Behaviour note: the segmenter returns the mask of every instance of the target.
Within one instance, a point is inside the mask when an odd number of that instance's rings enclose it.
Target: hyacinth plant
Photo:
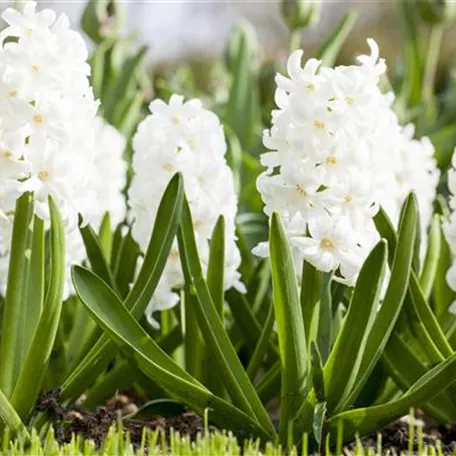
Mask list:
[[[285,69],[280,63],[260,65],[258,44],[248,23],[233,30],[224,62],[216,62],[206,87],[200,88],[192,68],[182,67],[173,78],[157,77],[153,85],[145,66],[146,51],[120,32],[123,15],[121,3],[91,1],[83,14],[82,28],[97,45],[90,59],[80,34],[70,29],[67,18],[27,3],[22,13],[8,8],[2,15],[8,26],[1,33],[0,67],[2,94],[0,113],[0,271],[2,328],[0,342],[0,426],[28,437],[30,425],[44,435],[53,418],[34,410],[40,391],[59,387],[62,405],[98,406],[119,390],[130,388],[150,398],[149,411],[185,406],[208,418],[210,422],[241,437],[279,440],[284,446],[301,445],[317,450],[376,430],[418,407],[443,424],[455,423],[456,319],[452,305],[455,295],[455,170],[447,171],[456,137],[454,105],[439,102],[434,89],[439,35],[451,18],[451,6],[436,7],[430,0],[417,11],[409,0],[400,1],[405,33],[404,73],[386,76],[386,65],[374,40],[369,40],[370,54],[359,57],[356,64],[334,66],[338,53],[356,18],[348,13],[314,57],[303,62],[299,31],[318,19],[317,2],[284,2],[283,13],[290,30],[291,53]],[[422,22],[428,26],[431,46],[425,51],[417,37]],[[454,82],[446,83],[444,100],[452,100]],[[271,419],[279,411],[279,424]]]

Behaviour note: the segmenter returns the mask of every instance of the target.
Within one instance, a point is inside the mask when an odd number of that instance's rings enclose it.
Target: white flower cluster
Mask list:
[[[446,279],[449,286],[453,291],[456,291],[456,148],[452,158],[452,167],[448,172],[448,186],[451,196],[449,203],[451,210],[450,216],[443,221],[443,231],[453,257],[453,262],[446,275]]]
[[[109,124],[102,118],[97,116],[94,121],[94,144],[91,152],[95,165],[95,173],[91,178],[91,184],[95,190],[96,197],[95,201],[96,205],[91,216],[90,223],[94,230],[98,231],[105,214],[109,213],[111,217],[111,226],[115,227],[126,218],[126,200],[123,191],[126,185],[127,165],[123,158],[123,154],[126,146],[126,139],[116,128]],[[86,250],[80,233],[78,229],[67,232],[66,237],[66,250],[67,278],[65,286],[64,298],[68,297],[73,291],[71,279],[71,266],[75,264],[81,264],[87,259]]]
[[[28,190],[34,194],[36,214],[49,225],[48,196],[52,196],[58,207],[65,224],[67,240],[67,263],[78,262],[83,257],[82,246],[77,228],[79,213],[86,222],[98,222],[111,205],[116,205],[116,218],[122,215],[119,202],[115,202],[105,195],[104,190],[111,192],[113,187],[121,184],[119,176],[122,167],[117,164],[118,158],[114,156],[110,165],[106,161],[107,154],[115,153],[103,141],[111,135],[110,129],[94,122],[98,106],[88,79],[90,68],[87,62],[88,52],[82,36],[69,28],[69,21],[65,15],[56,16],[55,12],[48,9],[36,12],[36,2],[27,2],[23,13],[11,8],[5,10],[1,16],[8,25],[0,34],[0,286],[4,292],[9,256],[9,248],[16,199]],[[116,137],[114,147],[123,149],[124,143]],[[111,181],[113,173],[116,180]]]
[[[373,40],[368,40],[372,55],[358,57],[359,65],[341,66],[334,68],[321,67],[321,61],[310,59],[301,67],[302,50],[293,52],[287,63],[288,77],[277,75],[275,100],[279,109],[272,112],[272,128],[264,133],[264,144],[271,151],[262,155],[261,160],[267,170],[259,176],[257,185],[265,204],[265,212],[269,215],[274,211],[280,213],[293,247],[298,269],[304,258],[323,272],[337,271],[336,279],[352,285],[365,258],[378,238],[372,219],[381,204],[396,224],[402,203],[411,189],[416,192],[421,213],[421,221],[424,236],[430,218],[439,174],[433,156],[434,149],[428,138],[413,140],[413,126],[401,127],[391,107],[393,94],[383,95],[379,88],[379,79],[386,69],[384,61],[380,59],[378,47]],[[268,256],[268,243],[263,243],[255,248],[255,253],[261,256]]]
[[[133,141],[134,152],[133,167],[135,172],[129,192],[129,204],[133,221],[132,234],[142,248],[146,248],[161,197],[171,177],[177,172],[181,172],[184,179],[185,189],[192,213],[197,244],[203,267],[207,269],[210,236],[220,214],[225,217],[226,241],[225,288],[235,287],[242,290],[238,269],[240,262],[240,255],[235,242],[235,220],[237,205],[232,173],[225,160],[226,146],[224,135],[218,117],[213,113],[203,108],[200,100],[190,100],[185,102],[181,96],[173,95],[168,104],[160,100],[154,100],[149,107],[151,113],[139,126]],[[183,285],[183,278],[177,246],[175,243],[169,258],[157,290],[147,311],[149,318],[153,311],[166,309],[175,305],[179,298],[174,291]]]

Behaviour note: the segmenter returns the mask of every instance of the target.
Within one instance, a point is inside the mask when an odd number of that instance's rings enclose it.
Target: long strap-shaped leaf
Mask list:
[[[411,298],[415,307],[416,311],[421,319],[424,326],[437,347],[441,352],[444,357],[452,355],[453,351],[442,330],[435,315],[432,311],[422,291],[415,271],[412,270],[410,280],[410,290]],[[390,251],[395,252],[397,243],[397,238],[392,224],[387,215],[382,210],[375,218],[376,225],[381,235],[387,238]],[[412,223],[404,213],[403,219],[405,223]]]
[[[412,193],[404,204],[404,216],[400,225],[397,247],[394,254],[391,270],[391,276],[382,305],[377,315],[369,336],[364,354],[356,381],[356,385],[343,407],[353,404],[380,357],[386,345],[401,311],[410,279],[416,233],[417,206],[416,197]]]
[[[417,212],[415,198],[409,197],[406,202],[405,211],[407,223],[403,223],[400,228],[398,245],[394,256],[390,281],[381,307],[377,314],[369,334],[359,370],[353,388],[340,407],[343,411],[353,404],[379,359],[386,345],[399,316],[403,304],[409,281],[414,250]],[[314,404],[316,400],[315,394],[312,390],[308,398],[301,407],[295,417],[294,427],[296,436],[300,435],[308,429],[312,421]]]
[[[325,386],[328,411],[332,414],[344,400],[352,388],[356,378],[364,352],[365,343],[369,333],[369,323],[376,312],[387,263],[387,244],[383,239],[374,248],[366,260],[360,272],[344,322],[324,369]]]
[[[0,436],[2,430],[6,428],[14,434],[19,433],[28,440],[30,438],[25,426],[16,412],[6,397],[0,389]]]
[[[420,283],[425,299],[429,299],[430,294],[431,294],[438,267],[438,263],[442,244],[441,227],[441,216],[436,214],[433,218],[430,226],[429,233],[428,246],[422,270],[420,276]]]
[[[289,427],[290,421],[305,398],[307,383],[307,356],[305,330],[292,252],[278,213],[273,213],[271,220],[270,235],[269,242],[272,274],[273,300],[279,340],[279,346],[282,370],[281,393],[281,405],[280,430],[282,441],[284,443]]]
[[[132,361],[151,379],[162,387],[173,397],[194,409],[201,415],[209,408],[211,420],[222,428],[229,427],[244,437],[255,435],[264,438],[271,437],[258,423],[236,408],[213,394],[181,368],[153,341],[139,324],[131,315],[113,291],[98,277],[91,272],[81,267],[75,266],[73,270],[73,282],[78,295],[98,324]]]
[[[230,340],[212,300],[199,259],[190,209],[187,201],[184,197],[180,229],[178,235],[179,248],[184,275],[187,285],[193,288],[198,299],[195,302],[198,321],[207,345],[212,352],[217,354],[216,358],[227,389],[232,398],[244,412],[253,417],[270,433],[274,434],[274,428],[269,417],[244,369]]]
[[[224,284],[225,244],[225,221],[222,214],[218,219],[211,236],[208,266],[207,273],[207,284],[217,311],[222,321],[224,320],[224,297],[225,295]],[[220,376],[213,372],[213,367],[216,362],[214,358],[218,356],[210,351],[207,351],[204,362],[204,373],[205,385],[214,393],[219,396],[223,396],[223,383]]]
[[[327,431],[334,437],[337,435],[338,423],[341,419],[343,423],[343,433],[345,441],[353,438],[356,433],[363,435],[375,430],[407,414],[411,407],[422,405],[449,387],[456,380],[456,353],[431,370],[417,381],[401,398],[379,406],[363,408],[344,412],[331,418],[327,423]]]
[[[87,257],[94,272],[111,286],[116,291],[116,287],[114,279],[104,252],[99,238],[91,226],[84,226],[79,228],[85,246]]]
[[[424,364],[419,357],[419,353],[409,340],[403,340],[403,336],[393,332],[382,357],[382,363],[388,373],[399,387],[404,391],[408,390],[416,381],[429,371],[429,366]],[[423,408],[433,417],[442,423],[453,423],[456,419],[456,411],[452,403],[451,396],[451,392],[448,390],[436,396],[431,400],[423,404]]]
[[[28,245],[30,224],[33,219],[33,199],[31,193],[26,193],[17,200],[16,204],[11,246],[9,268],[2,326],[2,333],[0,349],[0,388],[6,397],[10,398],[19,372],[19,362],[18,349],[23,328],[22,320],[26,307],[25,275],[28,269],[27,249]]]
[[[27,306],[23,316],[23,320],[24,326],[22,330],[21,346],[22,352],[21,360],[24,360],[31,343],[43,309],[44,302],[45,280],[45,232],[44,221],[35,215],[33,225],[30,265],[26,286],[27,294],[24,298]]]
[[[58,209],[50,197],[49,204],[51,219],[51,256],[50,277],[43,310],[26,358],[13,393],[11,402],[18,414],[24,421],[28,421],[37,399],[51,354],[59,323],[62,306],[65,275],[65,238],[63,224]]]
[[[166,263],[180,220],[183,197],[183,182],[181,174],[176,174],[169,183],[160,202],[150,240],[139,275],[125,301],[125,305],[136,319],[142,316],[153,295]],[[98,341],[76,369],[71,373],[62,386],[62,396],[64,400],[77,397],[97,378],[110,362],[116,351],[115,345],[104,335]]]

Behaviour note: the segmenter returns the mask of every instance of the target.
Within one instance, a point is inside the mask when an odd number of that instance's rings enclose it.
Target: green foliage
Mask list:
[[[198,438],[194,445],[172,432],[168,448],[159,433],[144,431],[143,446],[152,454],[233,454],[264,455],[283,454],[270,441],[279,441],[293,455],[297,450],[341,453],[343,443],[375,430],[419,406],[441,423],[456,423],[455,377],[456,317],[447,310],[456,297],[444,279],[452,258],[440,225],[447,211],[441,194],[429,230],[424,259],[420,265],[420,231],[417,201],[412,193],[405,202],[398,228],[393,225],[381,208],[374,219],[380,239],[368,256],[353,288],[337,282],[337,274],[319,272],[311,263],[296,265],[279,214],[273,214],[269,227],[255,184],[260,171],[261,134],[273,106],[274,73],[282,70],[280,62],[261,62],[261,50],[253,29],[247,22],[235,27],[228,42],[225,62],[217,62],[207,73],[190,64],[178,68],[173,77],[152,80],[146,65],[147,48],[137,46],[132,38],[121,36],[122,4],[116,1],[89,1],[82,20],[82,28],[97,44],[91,58],[91,82],[102,103],[101,114],[128,138],[127,159],[131,160],[131,139],[155,90],[163,96],[176,92],[200,97],[223,118],[227,142],[227,161],[232,169],[239,200],[237,236],[242,259],[240,270],[247,293],[224,289],[225,221],[220,216],[210,240],[208,266],[201,263],[182,176],[174,175],[163,194],[146,252],[141,252],[131,233],[130,220],[114,228],[107,213],[98,232],[89,226],[79,227],[89,261],[72,269],[76,296],[62,303],[65,251],[62,223],[55,204],[50,200],[50,229],[34,214],[33,199],[28,193],[16,202],[7,292],[0,302],[0,428],[5,442],[1,454],[60,454],[51,431],[42,443],[32,425],[44,435],[51,420],[47,415],[32,413],[39,394],[50,385],[60,387],[63,404],[74,403],[85,392],[87,407],[97,407],[118,390],[128,388],[151,399],[136,415],[177,413],[185,406],[208,416],[209,422],[242,438],[258,437],[241,448],[233,435],[213,434]],[[436,157],[442,170],[448,167],[456,135],[454,124],[456,85],[454,77],[437,86],[436,73],[441,39],[450,5],[445,2],[422,1],[420,14],[412,0],[399,1],[404,34],[403,65],[391,74],[391,86],[396,92],[396,110],[403,120],[414,120],[420,133],[429,133],[437,148]],[[143,316],[160,280],[172,247],[178,246],[184,277],[179,306],[158,314],[159,329]],[[315,55],[326,65],[334,65],[357,17],[350,11],[330,33]],[[112,431],[100,450],[78,438],[60,450],[65,454],[102,455],[121,449],[126,454],[136,454],[127,437]],[[317,5],[304,1],[283,2],[292,35],[290,49],[299,45],[300,29],[314,20]],[[270,239],[270,259],[261,261],[250,252],[255,244]],[[278,412],[278,426],[272,423],[270,411]],[[359,448],[355,454],[370,454]],[[18,440],[7,440],[16,433]]]

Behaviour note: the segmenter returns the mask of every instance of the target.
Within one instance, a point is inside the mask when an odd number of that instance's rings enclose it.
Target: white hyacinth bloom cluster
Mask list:
[[[310,58],[302,69],[301,62],[303,51],[292,52],[287,65],[288,77],[277,74],[275,100],[278,107],[272,114],[272,128],[264,133],[264,145],[271,151],[262,155],[261,162],[268,169],[259,176],[257,185],[265,204],[265,212],[269,215],[275,211],[280,214],[293,247],[298,271],[304,258],[322,272],[335,271],[337,280],[353,285],[364,260],[378,238],[372,219],[381,204],[396,224],[402,203],[411,190],[416,191],[424,236],[430,219],[439,175],[433,155],[434,149],[428,138],[414,140],[412,126],[402,127],[391,107],[393,94],[384,95],[379,88],[379,78],[387,70],[384,61],[379,58],[379,48],[373,40],[368,40],[372,55],[358,57],[359,64],[332,68],[322,67],[321,62]],[[262,243],[254,249],[257,255],[268,256],[268,243]]]
[[[111,219],[111,226],[114,227],[123,222],[126,216],[126,201],[123,191],[126,185],[127,165],[123,157],[126,144],[126,139],[116,128],[109,124],[102,118],[97,116],[94,121],[94,143],[91,152],[95,165],[95,173],[91,178],[96,194],[96,206],[91,216],[90,223],[94,230],[98,231],[105,214],[109,212]],[[86,250],[80,233],[77,229],[66,233],[66,248],[67,278],[64,294],[65,298],[74,293],[70,275],[72,265],[81,264],[87,260]]]
[[[449,203],[451,211],[450,215],[443,221],[443,231],[453,257],[453,262],[449,270],[447,271],[446,278],[448,285],[452,290],[456,291],[456,148],[452,158],[452,167],[448,172],[448,187],[451,195]]]
[[[235,242],[235,220],[237,204],[232,173],[225,160],[226,146],[224,134],[218,118],[215,114],[203,108],[202,103],[195,99],[184,102],[183,97],[173,95],[168,104],[160,100],[154,100],[149,107],[151,113],[139,126],[133,141],[134,152],[133,167],[135,173],[129,191],[129,205],[133,222],[132,234],[143,250],[146,248],[161,197],[171,177],[177,172],[182,172],[187,197],[192,213],[197,245],[203,266],[207,268],[209,252],[209,241],[214,227],[219,216],[223,215],[225,219],[226,254],[225,273],[225,289],[233,287],[243,290],[237,270],[240,264],[240,255]],[[158,287],[146,313],[150,318],[153,311],[167,309],[175,305],[179,299],[175,290],[180,288],[184,282],[177,245],[174,244]]]
[[[5,10],[1,16],[8,25],[0,34],[0,287],[4,290],[9,258],[9,248],[16,199],[26,192],[34,192],[35,213],[49,224],[48,195],[52,196],[58,207],[65,225],[67,240],[67,264],[79,262],[82,257],[82,246],[77,228],[79,213],[86,223],[99,221],[111,202],[101,189],[109,182],[112,171],[117,175],[120,168],[116,165],[108,166],[105,157],[113,151],[105,149],[104,155],[98,160],[100,138],[95,142],[95,117],[98,107],[88,80],[90,68],[86,61],[88,56],[87,48],[81,35],[70,29],[68,18],[63,14],[57,17],[54,11],[48,9],[36,12],[36,2],[27,2],[23,13],[11,8]]]

